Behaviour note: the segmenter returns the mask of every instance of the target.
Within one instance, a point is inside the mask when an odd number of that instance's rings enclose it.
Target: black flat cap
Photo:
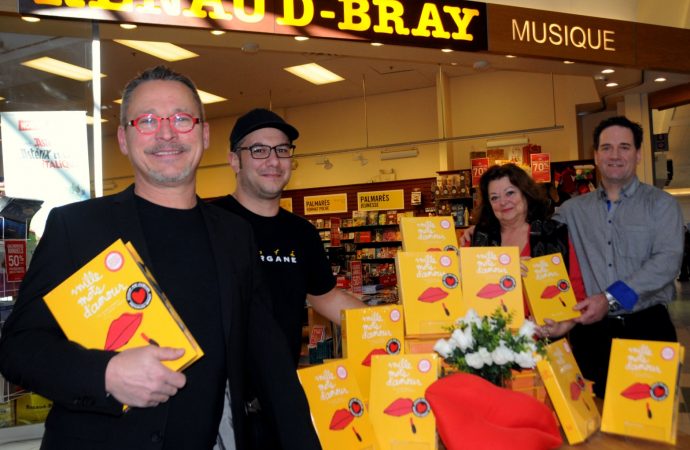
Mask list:
[[[261,108],[257,108],[252,110],[238,118],[230,134],[230,139],[231,149],[234,150],[239,142],[246,136],[252,132],[264,128],[273,128],[278,129],[285,133],[291,142],[298,138],[299,134],[298,130],[287,122],[281,117],[275,113],[269,110]]]

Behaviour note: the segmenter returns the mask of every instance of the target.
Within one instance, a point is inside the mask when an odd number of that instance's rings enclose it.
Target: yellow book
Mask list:
[[[462,292],[459,280],[459,264],[457,254],[453,251],[431,252],[397,252],[396,257],[396,272],[398,281],[399,295],[403,304],[405,319],[405,335],[435,334],[447,332],[447,328],[459,317],[465,314],[462,305]]]
[[[372,423],[382,450],[436,450],[437,446],[435,417],[425,396],[426,388],[437,380],[439,367],[438,355],[434,353],[408,355],[388,355],[376,356],[372,361],[371,395],[369,409]]]
[[[672,444],[676,443],[679,402],[679,385],[680,367],[684,358],[684,347],[677,342],[668,342],[637,340],[613,339],[602,418],[602,431]]]
[[[579,317],[581,313],[572,309],[577,302],[561,253],[556,253],[532,258],[524,262],[528,270],[526,276],[522,278],[527,300],[532,314],[537,324],[544,325],[546,318],[559,322]]]
[[[344,360],[336,360],[329,362],[297,370],[298,376],[307,398],[314,427],[324,450],[367,450],[379,448],[369,414],[364,403],[356,380],[349,367],[349,362]]]
[[[601,424],[601,417],[597,407],[594,403],[592,393],[581,374],[570,347],[566,339],[561,339],[546,346],[547,358],[537,362],[537,368],[567,439],[571,445],[585,441],[588,437],[598,430]]]
[[[185,349],[185,354],[177,360],[162,362],[172,370],[181,371],[202,356],[203,352],[174,309],[143,265],[139,256],[131,245],[118,240],[111,245],[46,295],[44,300],[68,339],[90,349],[117,351],[148,345],[156,345]]]
[[[373,355],[388,354],[395,355],[403,352],[405,339],[404,332],[403,311],[401,305],[385,305],[366,308],[345,309],[341,311],[341,322],[343,357],[351,361],[351,369],[357,379],[364,402],[367,403],[369,398],[371,367],[371,363]]]
[[[424,216],[422,217],[401,217],[399,223],[401,234],[403,251],[458,251],[457,237],[455,232],[454,219],[450,216]]]
[[[524,311],[519,252],[517,247],[465,247],[460,249],[461,278],[463,285],[463,302],[465,310],[474,309],[479,316],[490,316],[499,306],[507,313],[513,313],[512,328],[519,328],[524,321],[525,311]]]

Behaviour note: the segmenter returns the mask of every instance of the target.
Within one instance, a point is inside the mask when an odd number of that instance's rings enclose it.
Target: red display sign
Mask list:
[[[5,264],[7,276],[7,281],[22,281],[26,272],[26,240],[8,240],[10,239],[4,241],[5,249]]]
[[[476,187],[479,185],[479,181],[484,172],[489,168],[489,158],[476,158],[471,160],[472,185],[472,187]]]
[[[350,264],[351,280],[351,284],[352,292],[360,294],[362,293],[363,278],[362,267],[362,261],[351,261]]]
[[[547,153],[535,153],[530,155],[530,164],[532,175],[533,180],[538,183],[546,183],[551,181],[550,159],[550,155]]]

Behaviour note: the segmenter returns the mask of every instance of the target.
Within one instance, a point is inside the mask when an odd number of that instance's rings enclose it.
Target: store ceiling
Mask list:
[[[208,31],[150,26],[127,31],[112,24],[104,24],[99,27],[102,43],[102,81],[103,117],[109,121],[103,125],[106,136],[115,132],[120,107],[112,101],[120,98],[122,86],[140,70],[165,62],[113,42],[113,38],[171,41],[201,55],[197,58],[166,64],[192,77],[200,89],[225,97],[228,101],[207,105],[207,117],[212,118],[232,116],[257,106],[280,108],[361,97],[364,106],[367,97],[390,92],[433,87],[440,72],[451,78],[467,76],[493,71],[518,71],[573,75],[591,78],[602,99],[601,104],[582,107],[592,109],[615,105],[615,100],[625,93],[648,92],[690,82],[690,74],[662,74],[669,80],[662,84],[651,81],[660,73],[621,68],[607,78],[620,84],[617,88],[605,88],[605,80],[593,81],[605,66],[589,64],[566,65],[561,61],[458,52],[444,54],[438,50],[392,46],[374,47],[365,44],[321,39],[298,42],[291,38],[247,33],[231,33],[213,37]],[[28,25],[15,16],[0,16],[0,98],[0,111],[85,109],[91,94],[91,84],[50,75],[19,65],[22,61],[41,56],[50,56],[80,65],[89,65],[91,25],[84,22],[51,20]],[[316,62],[344,77],[345,81],[328,85],[315,86],[284,71],[285,66]],[[242,51],[249,44],[256,44],[257,52]]]

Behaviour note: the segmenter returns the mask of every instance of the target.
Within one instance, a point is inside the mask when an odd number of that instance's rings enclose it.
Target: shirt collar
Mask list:
[[[622,188],[620,194],[620,198],[629,198],[633,196],[640,184],[638,177],[634,175],[630,183]],[[601,183],[597,189],[599,191],[599,195],[602,200],[608,200],[606,192]]]

